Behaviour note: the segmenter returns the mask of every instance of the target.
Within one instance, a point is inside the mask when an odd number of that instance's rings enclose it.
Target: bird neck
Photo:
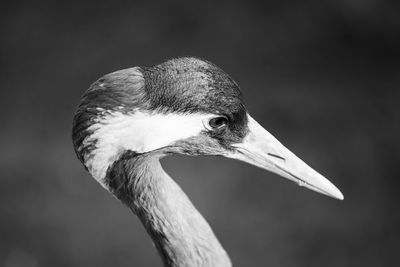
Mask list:
[[[141,155],[123,155],[112,167],[108,173],[108,183],[111,191],[131,209],[141,220],[161,256],[165,266],[232,266],[229,257],[219,242],[208,224],[181,189],[162,168],[158,156],[146,156]]]

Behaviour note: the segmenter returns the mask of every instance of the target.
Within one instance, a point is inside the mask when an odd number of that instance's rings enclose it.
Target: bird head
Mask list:
[[[310,167],[291,152],[250,116],[245,107],[239,87],[228,74],[210,62],[190,57],[173,59],[152,67],[135,67],[114,72],[106,75],[94,82],[83,96],[73,121],[73,137],[74,147],[78,157],[96,180],[105,187],[107,172],[114,162],[127,152],[131,155],[144,154],[162,156],[175,153],[191,155],[218,155],[243,161],[277,174],[317,192],[339,199],[343,199],[343,195],[332,183]]]

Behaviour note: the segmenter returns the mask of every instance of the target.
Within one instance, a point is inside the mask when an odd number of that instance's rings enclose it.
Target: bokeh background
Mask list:
[[[269,1],[213,1],[146,1],[47,1],[4,1],[0,12],[1,48],[0,143],[0,267],[71,266],[161,266],[161,261],[138,219],[91,178],[74,155],[71,142],[71,120],[81,95],[91,82],[104,74],[127,67],[153,65],[172,57],[191,55],[210,60],[228,72],[241,86],[249,110],[254,117],[288,147],[339,187],[345,195],[345,201],[337,201],[297,186],[293,183],[246,164],[222,158],[202,157],[194,158],[179,156],[164,159],[164,166],[182,187],[209,222],[231,257],[235,266],[399,266],[399,183],[400,28],[399,3],[375,0]]]

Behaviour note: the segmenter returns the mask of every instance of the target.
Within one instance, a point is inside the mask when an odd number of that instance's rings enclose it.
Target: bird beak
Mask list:
[[[337,187],[324,177],[309,166],[284,146],[273,136],[252,118],[248,115],[248,124],[249,132],[241,143],[234,144],[233,146],[236,150],[235,152],[225,156],[237,159],[270,171],[295,182],[302,186],[303,186],[315,191],[337,199],[343,200],[344,196]]]

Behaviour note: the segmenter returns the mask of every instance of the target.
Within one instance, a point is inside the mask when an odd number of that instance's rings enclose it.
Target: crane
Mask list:
[[[121,201],[140,219],[158,251],[165,266],[231,266],[231,261],[207,222],[196,209],[182,190],[163,169],[160,163],[161,158],[171,154],[200,155],[218,155],[246,162],[277,174],[315,191],[337,199],[343,199],[343,195],[332,183],[310,167],[290,151],[250,116],[244,105],[241,92],[236,82],[220,68],[208,61],[193,57],[173,58],[153,67],[136,67],[115,71],[96,80],[83,95],[73,119],[72,139],[76,154],[86,169],[97,182]]]

